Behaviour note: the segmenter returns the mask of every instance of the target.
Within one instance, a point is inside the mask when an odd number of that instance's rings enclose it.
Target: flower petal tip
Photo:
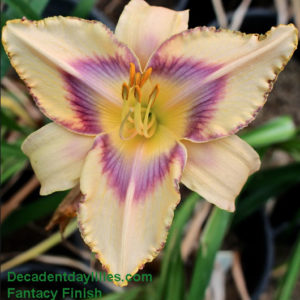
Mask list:
[[[174,215],[174,210],[180,199],[180,195],[178,191],[178,184],[186,157],[186,151],[183,145],[176,142],[172,138],[167,142],[168,136],[162,135],[160,142],[160,148],[154,147],[152,139],[148,144],[131,141],[124,143],[120,147],[117,131],[114,139],[106,135],[98,136],[93,148],[86,158],[81,177],[81,191],[85,196],[79,205],[78,217],[80,224],[80,230],[83,238],[97,256],[107,271],[121,276],[121,281],[114,283],[123,286],[127,284],[126,275],[131,273],[131,277],[148,262],[152,261],[158,254],[167,239],[167,230],[170,226]]]
[[[227,206],[228,207],[223,209],[226,210],[229,212],[233,212],[231,213],[235,212],[236,208],[234,203],[231,204]]]
[[[293,24],[274,27],[265,34],[247,34],[226,29],[217,29],[213,27],[199,27],[182,32],[171,37],[161,45],[151,58],[147,66],[153,69],[152,80],[161,81],[161,91],[168,89],[172,95],[167,98],[171,101],[159,102],[161,112],[167,108],[173,109],[173,114],[177,116],[177,123],[170,119],[168,126],[173,126],[173,130],[183,134],[183,138],[196,142],[202,142],[232,135],[249,124],[255,117],[264,105],[278,75],[283,69],[295,51],[298,42],[297,31]],[[222,46],[222,54],[218,49]]]
[[[163,241],[158,249],[154,249],[150,255],[146,258],[137,263],[137,266],[132,271],[125,274],[121,274],[120,272],[114,272],[111,265],[106,260],[102,252],[98,250],[97,244],[93,240],[88,237],[88,231],[81,221],[79,216],[81,215],[80,209],[81,208],[79,204],[78,215],[78,227],[82,237],[86,243],[93,252],[95,256],[100,262],[103,269],[107,274],[120,275],[120,280],[113,280],[114,284],[119,287],[124,287],[128,285],[128,279],[135,275],[138,271],[143,269],[146,263],[153,261],[158,255],[160,251],[164,248],[166,242],[167,236],[166,234]],[[171,225],[173,217],[166,222],[166,232],[168,231]],[[85,197],[82,197],[80,203],[83,203]]]
[[[235,210],[235,200],[240,193],[249,176],[254,172],[258,170],[260,166],[260,160],[256,151],[236,135],[205,143],[193,143],[185,141],[184,144],[187,150],[188,158],[186,168],[184,169],[182,183],[202,196],[208,201],[225,210],[232,212]]]
[[[85,157],[93,144],[94,138],[73,133],[54,123],[50,123],[29,135],[22,144],[21,149],[29,159],[36,176],[41,184],[40,194],[44,196],[57,191],[61,191],[69,189],[78,184],[81,170]]]

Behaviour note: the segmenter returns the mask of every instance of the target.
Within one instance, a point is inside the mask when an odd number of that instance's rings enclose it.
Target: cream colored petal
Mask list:
[[[138,138],[134,141],[122,142],[116,137],[106,134],[98,136],[93,147],[89,153],[83,168],[80,183],[81,190],[85,197],[80,205],[78,218],[82,235],[85,241],[96,254],[102,265],[109,273],[120,274],[120,281],[115,280],[115,284],[122,286],[127,285],[126,274],[133,275],[147,263],[155,258],[164,245],[173,217],[173,212],[180,199],[179,186],[178,186],[186,158],[186,152],[184,146],[176,142],[172,137],[163,135],[157,139],[145,140]]]
[[[154,50],[158,48],[160,44],[173,35],[188,29],[188,24],[189,14],[188,10],[179,12],[162,7],[151,6],[142,0],[131,0],[123,11],[117,24],[115,33],[117,38],[129,46],[137,55],[140,61],[142,67],[143,69]]]
[[[274,27],[265,35],[247,34],[220,29],[201,27],[186,31],[171,38],[163,44],[151,58],[148,67],[152,67],[151,81],[155,84],[160,84],[160,93],[152,109],[163,117],[164,125],[176,132],[182,132],[182,137],[196,142],[210,140],[231,135],[249,124],[255,117],[264,104],[278,75],[291,57],[297,46],[297,29],[291,24]]]
[[[41,185],[40,195],[47,195],[57,191],[67,190],[79,183],[79,179],[84,160],[94,141],[94,138],[76,134],[69,131],[59,126],[54,123],[50,123],[33,133],[26,139],[22,145],[22,150],[29,158],[33,169]]]
[[[235,200],[247,180],[248,176],[259,169],[260,165],[260,160],[258,154],[254,151],[252,147],[235,135],[206,143],[195,143],[184,141],[183,143],[186,147],[188,155],[187,163],[183,173],[182,183],[192,190],[196,192],[210,202],[225,210],[231,211],[235,211]]]
[[[72,17],[51,17],[38,21],[30,21],[25,19],[8,21],[3,30],[2,38],[4,47],[13,65],[20,77],[24,80],[41,111],[55,122],[75,132],[92,135],[105,132],[110,123],[114,121],[120,114],[122,102],[121,91],[123,82],[128,80],[130,62],[135,63],[138,70],[138,61],[127,47],[119,42],[114,36],[101,22],[89,21]]]

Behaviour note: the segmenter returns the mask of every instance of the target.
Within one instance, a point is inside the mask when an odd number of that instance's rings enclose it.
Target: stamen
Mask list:
[[[148,106],[149,104],[151,108],[154,104],[158,94],[160,90],[159,85],[160,84],[157,84],[152,91],[149,97]]]
[[[141,88],[150,76],[152,72],[152,68],[151,67],[147,69],[145,73],[143,73],[141,80],[139,85],[140,85]]]
[[[131,88],[134,84],[135,74],[135,65],[132,63],[130,63],[130,74],[129,81],[129,85]]]
[[[135,83],[136,85],[140,85],[141,75],[141,73],[139,72],[137,72],[135,78]]]
[[[149,127],[148,126],[148,122],[150,110],[154,103],[156,99],[159,92],[159,85],[157,84],[154,88],[149,97],[148,105],[146,111],[143,124],[143,130],[144,134],[146,137],[150,137],[151,136],[148,132]]]
[[[122,121],[126,116],[128,113],[128,112],[132,112],[132,108],[130,108],[129,101],[124,100],[123,107],[121,115],[121,116]]]
[[[125,83],[123,83],[122,88],[122,99],[124,100],[128,100],[129,92],[129,88],[127,84]]]
[[[148,80],[152,73],[152,68],[148,68],[144,73],[136,72],[136,68],[134,63],[130,63],[129,76],[129,83],[123,83],[122,87],[122,91],[123,107],[121,115],[121,123],[119,131],[120,138],[123,140],[128,140],[138,135],[148,138],[152,137],[155,133],[157,128],[157,120],[154,112],[151,112],[151,109],[154,104],[159,92],[159,85],[157,84],[154,88],[149,96],[147,106],[143,106],[147,103],[142,102],[142,92],[141,90],[146,81]]]
[[[141,103],[141,91],[139,86],[137,85],[136,84],[134,91],[134,96],[137,101],[137,102]]]
[[[148,138],[149,138],[155,133],[157,125],[156,118],[154,114],[153,116],[152,114],[151,119],[146,128],[144,126],[144,130],[143,132],[145,137]]]

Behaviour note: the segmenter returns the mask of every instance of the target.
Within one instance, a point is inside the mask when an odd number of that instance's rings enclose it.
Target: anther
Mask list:
[[[123,83],[122,88],[122,96],[123,100],[128,100],[129,92],[129,88],[127,84],[125,83]]]
[[[122,98],[124,101],[121,116],[121,124],[119,130],[119,135],[122,140],[126,140],[134,138],[136,135],[140,135],[150,139],[155,133],[157,128],[157,120],[155,114],[151,110],[158,95],[160,89],[158,84],[154,87],[148,98],[148,103],[142,103],[142,99],[141,90],[143,86],[150,77],[152,73],[152,68],[148,68],[144,73],[136,72],[136,68],[134,63],[130,63],[129,76],[129,83],[122,83]]]
[[[152,72],[152,68],[151,67],[147,69],[145,73],[144,72],[140,81],[140,86],[141,88],[150,76]]]
[[[131,88],[134,84],[135,74],[135,65],[132,63],[130,63],[130,71],[129,84]]]

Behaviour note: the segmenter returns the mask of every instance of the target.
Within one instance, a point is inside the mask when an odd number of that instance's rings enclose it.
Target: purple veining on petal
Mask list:
[[[93,134],[97,134],[101,132],[100,117],[100,113],[98,108],[96,104],[96,96],[94,92],[85,84],[79,80],[68,73],[64,73],[63,78],[65,82],[65,87],[68,92],[67,99],[70,103],[73,111],[75,111],[77,116],[80,121],[81,126],[80,131],[86,133]]]
[[[215,80],[202,84],[205,78],[222,67],[222,64],[208,64],[202,61],[196,61],[191,58],[173,57],[171,56],[167,58],[161,57],[157,53],[151,60],[149,65],[153,70],[153,79],[155,75],[169,77],[174,84],[180,86],[180,93],[177,94],[174,99],[170,99],[170,106],[184,101],[188,98],[190,101],[186,107],[187,111],[188,125],[185,137],[199,141],[204,139],[201,133],[209,121],[213,118],[217,108],[217,103],[222,100],[227,81],[226,76],[221,77]]]
[[[224,77],[205,84],[198,93],[195,93],[193,105],[189,108],[189,118],[190,120],[187,131],[185,136],[193,140],[206,140],[202,133],[209,121],[213,119],[216,111],[218,102],[222,100],[226,86],[226,80]]]
[[[79,59],[69,63],[80,73],[80,79],[68,73],[62,71],[62,76],[65,84],[65,88],[67,91],[67,98],[80,123],[80,128],[75,128],[81,132],[91,134],[97,134],[101,133],[101,112],[104,107],[107,110],[110,103],[115,105],[121,102],[121,84],[120,82],[128,80],[129,72],[129,63],[137,61],[129,52],[127,56],[118,55],[107,57],[101,57],[97,56],[90,58]],[[120,86],[120,94],[115,94],[115,87],[119,84]]]
[[[94,148],[101,148],[101,153],[100,162],[102,166],[101,172],[107,176],[109,186],[114,189],[121,202],[125,201],[126,196],[131,179],[135,182],[134,201],[141,201],[156,188],[167,175],[169,173],[171,164],[175,161],[179,164],[182,172],[186,159],[186,154],[182,145],[176,143],[170,151],[154,158],[151,162],[146,163],[142,162],[138,165],[138,170],[136,170],[132,177],[133,170],[132,169],[133,165],[126,161],[126,157],[121,154],[118,150],[113,148],[108,135],[103,135],[98,138],[94,144]],[[175,178],[174,187],[178,190],[178,183],[181,178]]]
[[[101,57],[97,56],[90,58],[81,59],[73,62],[72,65],[75,69],[79,71],[82,75],[87,76],[89,80],[97,80],[101,77],[107,79],[105,80],[110,80],[116,78],[125,77],[126,81],[128,79],[129,71],[129,66],[130,62],[135,62],[136,60],[133,55],[129,54],[125,57],[118,55],[107,57]],[[97,83],[101,85],[101,82],[97,82]],[[138,66],[136,63],[136,69]]]

